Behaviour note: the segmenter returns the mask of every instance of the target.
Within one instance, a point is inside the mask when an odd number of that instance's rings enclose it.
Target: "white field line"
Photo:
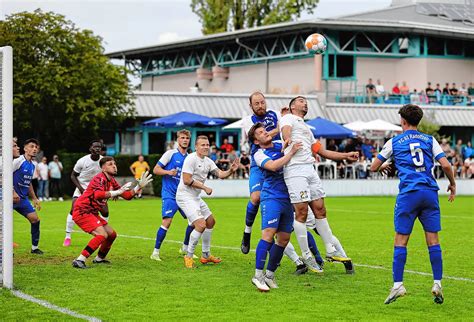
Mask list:
[[[40,305],[49,309],[52,310],[77,318],[89,321],[102,321],[98,318],[89,316],[78,313],[69,309],[57,306],[44,300],[38,299],[34,297],[17,290],[11,290],[12,294],[17,297]]]
[[[443,276],[443,279],[447,279],[460,281],[464,281],[474,283],[474,279],[462,277],[447,276]],[[384,270],[391,271],[391,268],[386,268],[386,267],[370,265],[362,264],[354,264],[356,266],[374,269]],[[155,241],[155,238],[146,237],[140,236],[135,236],[119,234],[117,235],[120,237],[135,239],[150,240]],[[231,250],[240,251],[240,248],[237,247],[212,245],[211,247],[214,248]],[[432,273],[421,272],[409,270],[405,270],[404,272],[417,275],[428,276],[432,276]],[[182,244],[182,241],[180,241],[165,239],[164,242],[179,244]],[[251,248],[251,252],[255,252],[255,250]]]

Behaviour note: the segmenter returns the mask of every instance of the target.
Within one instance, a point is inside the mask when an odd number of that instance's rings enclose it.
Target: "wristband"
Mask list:
[[[114,198],[121,195],[124,192],[121,190],[116,190],[114,191],[109,191],[111,197]]]
[[[141,189],[139,185],[137,184],[133,189],[134,193],[136,193]]]

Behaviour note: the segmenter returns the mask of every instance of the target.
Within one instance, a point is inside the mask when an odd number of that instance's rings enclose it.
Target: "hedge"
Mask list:
[[[63,165],[62,179],[63,189],[66,195],[72,196],[75,187],[70,179],[70,175],[72,172],[74,166],[78,159],[85,155],[82,153],[60,153],[59,158]],[[118,155],[114,157],[118,170],[117,176],[132,176],[129,166],[138,159],[138,155]],[[161,197],[162,176],[154,176],[153,185],[153,189],[155,196]],[[146,159],[152,170],[161,156],[160,154],[150,154],[144,158]]]

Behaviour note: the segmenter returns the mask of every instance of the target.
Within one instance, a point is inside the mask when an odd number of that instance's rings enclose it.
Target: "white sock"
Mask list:
[[[187,256],[191,258],[192,258],[194,254],[195,248],[202,234],[194,229],[191,234],[190,236],[190,240],[187,251]]]
[[[394,282],[394,284],[393,288],[396,288],[394,289],[401,287],[399,286],[403,285],[403,282]]]
[[[97,255],[94,260],[97,262],[100,262],[104,260],[104,259],[101,258]]]
[[[258,277],[263,276],[263,270],[257,269],[255,271],[255,276]]]
[[[87,258],[83,255],[82,254],[78,256],[77,260],[85,262]]]
[[[251,226],[247,226],[246,224],[244,232],[247,233],[251,233],[252,231],[252,227]]]
[[[307,259],[308,258],[312,256],[308,246],[307,233],[306,224],[300,222],[296,220],[294,220],[294,224],[293,225],[295,234],[302,253],[303,258]]]
[[[38,249],[39,247],[38,246],[34,246],[32,245],[31,249],[34,250]]]
[[[108,224],[109,220],[109,217],[100,216],[102,217],[100,218],[103,218]]]
[[[202,252],[205,253],[210,253],[211,241],[211,236],[213,229],[210,229],[206,228],[202,234]]]
[[[268,278],[272,279],[274,276],[274,272],[269,270],[268,271],[267,269],[265,274]]]
[[[75,224],[72,218],[72,214],[71,216],[70,212],[67,216],[66,229],[66,238],[71,238],[71,234]]]
[[[182,250],[185,254],[187,252],[188,246],[189,245],[182,244]]]
[[[300,261],[299,258],[298,254],[296,252],[294,246],[290,243],[292,242],[288,242],[288,243],[284,251],[284,254],[288,257],[294,262],[298,265],[300,265],[296,262]]]
[[[332,238],[332,242],[338,252],[339,252],[345,257],[347,257],[347,255],[344,250],[341,243],[340,242],[337,238],[337,237],[333,235]]]
[[[159,255],[160,251],[160,249],[154,248],[153,255]]]
[[[434,284],[438,284],[441,288],[441,280],[434,280]]]
[[[316,228],[322,239],[325,245],[326,251],[326,253],[332,253],[336,251],[336,249],[332,243],[333,241],[333,235],[331,229],[327,220],[327,218],[323,218],[325,219],[316,219],[315,222]]]

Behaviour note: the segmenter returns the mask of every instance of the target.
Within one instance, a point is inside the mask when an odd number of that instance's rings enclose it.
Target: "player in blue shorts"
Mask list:
[[[186,220],[186,216],[176,203],[176,193],[178,185],[180,181],[181,171],[184,161],[188,154],[187,151],[189,144],[191,135],[190,131],[184,129],[177,132],[177,136],[178,148],[167,151],[164,153],[154,168],[154,174],[163,176],[162,185],[162,223],[157,232],[155,246],[154,250],[150,258],[154,260],[161,261],[160,254],[161,245],[166,236],[168,230],[175,214],[178,210]],[[182,251],[186,255],[190,235],[193,229],[193,226],[188,226],[186,230]]]
[[[400,177],[399,192],[396,201],[394,213],[395,235],[393,263],[393,275],[394,285],[384,304],[389,304],[407,293],[403,283],[403,274],[407,256],[407,245],[416,219],[418,218],[423,227],[433,273],[434,283],[432,289],[435,303],[441,304],[444,300],[441,284],[442,274],[442,254],[438,234],[441,229],[438,193],[439,188],[432,172],[435,160],[439,162],[449,181],[448,190],[450,194],[448,201],[452,202],[455,197],[456,185],[451,166],[438,142],[431,136],[418,131],[417,127],[423,116],[423,110],[416,105],[408,104],[400,108],[401,124],[403,133],[387,141],[380,153],[371,165],[371,171],[390,172],[393,166],[386,162],[391,157]]]
[[[32,161],[36,156],[39,148],[39,142],[35,139],[27,139],[24,144],[24,154],[13,160],[13,184],[15,199],[14,197],[13,209],[26,218],[31,223],[31,230],[32,244],[31,253],[34,254],[41,255],[44,253],[38,247],[40,236],[40,219],[36,213],[35,208],[40,211],[41,207],[40,202],[34,192],[31,183],[35,169],[35,166]],[[34,206],[34,208],[28,199],[29,195],[32,199]]]
[[[260,201],[260,192],[262,188],[263,178],[264,176],[261,168],[257,166],[253,158],[254,153],[258,150],[257,146],[250,141],[250,155],[251,161],[249,179],[250,200],[248,202],[246,212],[246,224],[241,245],[241,250],[243,254],[248,254],[250,250],[250,243],[252,227],[259,209]],[[263,124],[267,132],[271,135],[273,140],[280,140],[280,137],[278,124],[280,116],[278,112],[271,110],[267,110],[265,98],[262,92],[253,92],[249,97],[249,105],[253,112],[252,116],[247,116],[243,121],[243,127],[246,136],[255,123],[259,122]]]
[[[254,144],[259,146],[259,150],[255,151],[254,158],[255,162],[262,170],[264,177],[261,193],[262,231],[262,237],[257,246],[256,251],[256,271],[255,275],[252,279],[252,283],[256,286],[258,290],[265,292],[272,288],[278,288],[274,278],[274,274],[280,262],[286,247],[289,242],[291,233],[293,229],[293,207],[290,201],[287,187],[283,177],[283,166],[290,161],[291,157],[302,147],[301,143],[295,143],[290,152],[286,156],[282,152],[282,143],[277,143],[272,141],[272,136],[265,129],[263,123],[256,123],[249,131],[249,140]],[[270,254],[265,274],[263,272],[268,252]],[[274,236],[278,236],[275,243]]]

